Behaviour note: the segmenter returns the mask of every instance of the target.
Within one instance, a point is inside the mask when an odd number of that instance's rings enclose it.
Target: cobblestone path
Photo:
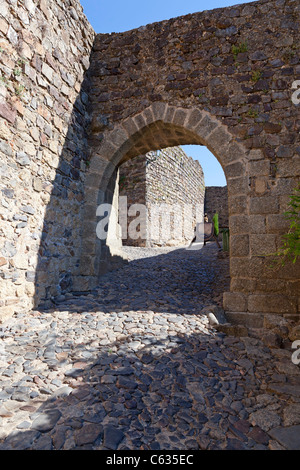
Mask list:
[[[19,314],[0,326],[0,449],[66,449],[194,450],[201,449],[271,449],[300,448],[300,368],[291,362],[291,351],[267,347],[256,337],[235,338],[216,331],[205,313],[209,305],[221,306],[222,291],[228,290],[228,259],[218,252],[215,244],[209,244],[200,251],[168,250],[126,249],[132,261],[119,270],[102,277],[97,290],[87,295],[68,295],[61,298],[51,310]]]

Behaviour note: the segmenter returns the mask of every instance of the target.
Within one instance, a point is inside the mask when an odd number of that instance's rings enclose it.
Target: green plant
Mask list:
[[[293,194],[290,197],[290,201],[288,206],[288,210],[284,214],[285,218],[289,221],[290,224],[288,233],[284,235],[283,234],[282,245],[277,252],[272,254],[277,262],[276,264],[283,266],[288,262],[295,264],[297,260],[300,255],[300,183],[295,189]]]
[[[239,53],[243,53],[248,51],[248,46],[246,42],[243,42],[238,45],[232,45],[232,52],[234,56],[235,61],[236,60]]]
[[[248,114],[248,116],[253,118],[257,118],[259,113],[258,112],[257,110],[252,110],[254,109],[250,108],[247,114]]]
[[[256,83],[257,82],[262,78],[262,72],[258,70],[256,72],[255,70],[252,74],[251,80]]]
[[[123,176],[120,176],[119,181],[119,188],[121,192],[126,186],[126,179],[125,175],[121,175]]]
[[[0,76],[0,81],[4,86],[8,86],[8,79],[6,77]]]
[[[27,59],[26,59],[22,57],[18,59],[17,63],[19,66],[23,66],[21,65],[28,63]]]
[[[15,61],[15,65],[12,71],[12,75],[8,78],[4,76],[0,76],[0,82],[12,92],[14,92],[16,96],[22,96],[23,93],[25,89],[25,87],[23,84],[19,83],[19,80],[17,80],[17,77],[21,77],[23,70],[22,71],[23,64],[27,63],[26,59],[22,57],[21,57]],[[3,52],[3,49],[0,48],[0,52]]]
[[[286,62],[288,62],[295,56],[296,52],[294,50],[288,49],[283,55],[283,60]]]
[[[15,92],[17,96],[21,96],[23,93],[25,89],[25,86],[21,84],[17,84],[19,85],[14,85]]]
[[[22,71],[20,68],[15,68],[13,71],[14,76],[17,77],[21,75]]]

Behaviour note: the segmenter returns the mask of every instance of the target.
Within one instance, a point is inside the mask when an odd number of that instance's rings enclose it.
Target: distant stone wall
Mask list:
[[[197,206],[203,209],[204,197],[204,175],[200,163],[187,156],[180,147],[171,147],[158,151],[150,152],[145,155],[137,157],[127,162],[120,167],[120,195],[128,197],[128,207],[133,204],[144,204],[147,209],[147,217],[145,221],[145,231],[139,239],[135,240],[128,238],[122,242],[127,245],[142,246],[161,246],[168,245],[179,246],[193,240]],[[181,223],[183,215],[186,217],[187,226],[183,227]],[[128,225],[134,220],[133,216],[128,218]],[[190,213],[186,208],[190,206]],[[156,212],[160,207],[160,213]]]
[[[205,197],[204,210],[208,215],[209,222],[210,220],[211,222],[215,211],[217,211],[219,218],[219,223],[220,227],[229,227],[228,210],[228,193],[227,186],[221,187],[213,186],[209,186],[205,188]]]
[[[16,312],[32,307],[40,299],[46,299],[70,289],[72,285],[72,274],[77,270],[80,242],[80,213],[83,196],[83,184],[87,158],[87,148],[85,140],[86,106],[88,101],[87,92],[84,88],[84,77],[89,65],[89,58],[95,34],[85,16],[78,0],[25,0],[21,2],[1,0],[0,19],[0,230],[0,321]]]

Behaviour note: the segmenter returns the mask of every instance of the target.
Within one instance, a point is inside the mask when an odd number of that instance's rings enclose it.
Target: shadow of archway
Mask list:
[[[84,189],[86,174],[89,166],[90,156],[88,144],[88,139],[90,120],[89,106],[90,80],[90,68],[85,71],[82,82],[71,112],[67,113],[64,109],[64,103],[57,108],[57,120],[60,124],[64,142],[58,156],[51,152],[47,143],[41,148],[44,155],[45,164],[43,189],[41,201],[41,210],[44,210],[41,224],[36,229],[32,236],[36,244],[37,260],[34,266],[34,271],[28,272],[27,281],[34,283],[33,308],[38,308],[41,302],[45,305],[51,306],[51,299],[73,289],[73,279],[78,269],[81,252],[82,236],[82,212],[84,208]],[[93,49],[88,62],[93,63]]]
[[[233,425],[248,415],[244,411],[229,407],[233,401],[242,401],[249,392],[249,376],[252,388],[256,382],[250,371],[246,381],[247,371],[240,365],[230,349],[220,349],[223,339],[221,335],[208,335],[200,333],[179,334],[168,337],[152,338],[148,345],[139,349],[135,348],[135,334],[99,350],[87,360],[82,359],[81,351],[92,351],[91,344],[87,343],[79,347],[73,346],[72,357],[77,365],[65,372],[64,386],[49,398],[40,402],[34,399],[31,404],[30,429],[16,429],[0,442],[0,450],[153,450],[248,449],[256,445],[253,440]],[[248,422],[248,433],[253,429]]]
[[[219,276],[227,272],[226,259],[221,270],[216,269],[217,251],[213,244],[209,244],[202,252],[177,250],[144,259],[135,259],[121,269],[103,276],[96,293],[85,296],[67,295],[52,309],[41,310],[23,319],[27,327],[22,328],[18,319],[17,329],[32,332],[20,338],[18,355],[33,360],[24,363],[24,373],[8,399],[17,404],[13,414],[14,429],[1,442],[0,449],[126,449],[183,449],[187,447],[193,449],[209,445],[207,438],[200,436],[202,427],[210,418],[206,411],[205,389],[216,383],[210,370],[209,352],[214,350],[221,337],[208,331],[200,311],[206,300],[212,301],[211,293],[200,281],[205,279],[210,267],[215,273],[217,285]],[[190,296],[190,289],[199,291],[199,296],[194,296],[194,305],[186,303]],[[175,301],[174,294],[177,290],[182,296],[182,305]],[[149,298],[145,293],[145,283],[149,288]],[[38,396],[28,396],[38,390]],[[172,278],[174,290],[169,285]],[[189,267],[185,267],[188,255]],[[202,387],[204,376],[207,383]],[[186,289],[181,289],[184,280]],[[181,277],[188,272],[185,280]],[[211,284],[211,275],[207,282]],[[151,305],[156,308],[149,311]]]

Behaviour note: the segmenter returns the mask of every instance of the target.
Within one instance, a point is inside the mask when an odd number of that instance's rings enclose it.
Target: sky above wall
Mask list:
[[[84,12],[96,33],[124,32],[148,24],[192,13],[219,8],[231,6],[244,3],[250,3],[250,1],[240,0],[211,0],[207,1],[203,0],[148,0],[144,1],[138,0],[80,0],[81,4],[84,8]]]
[[[147,0],[144,2],[140,0],[80,0],[84,10],[84,12],[96,33],[103,33],[122,32],[137,28],[144,25],[192,13],[219,8],[231,6],[244,3],[251,3],[250,1],[240,0],[209,0],[209,2],[204,0]],[[206,147],[190,145],[181,147],[187,154],[195,159],[199,160],[204,172],[206,186],[226,186],[226,181],[223,170],[217,160]]]

